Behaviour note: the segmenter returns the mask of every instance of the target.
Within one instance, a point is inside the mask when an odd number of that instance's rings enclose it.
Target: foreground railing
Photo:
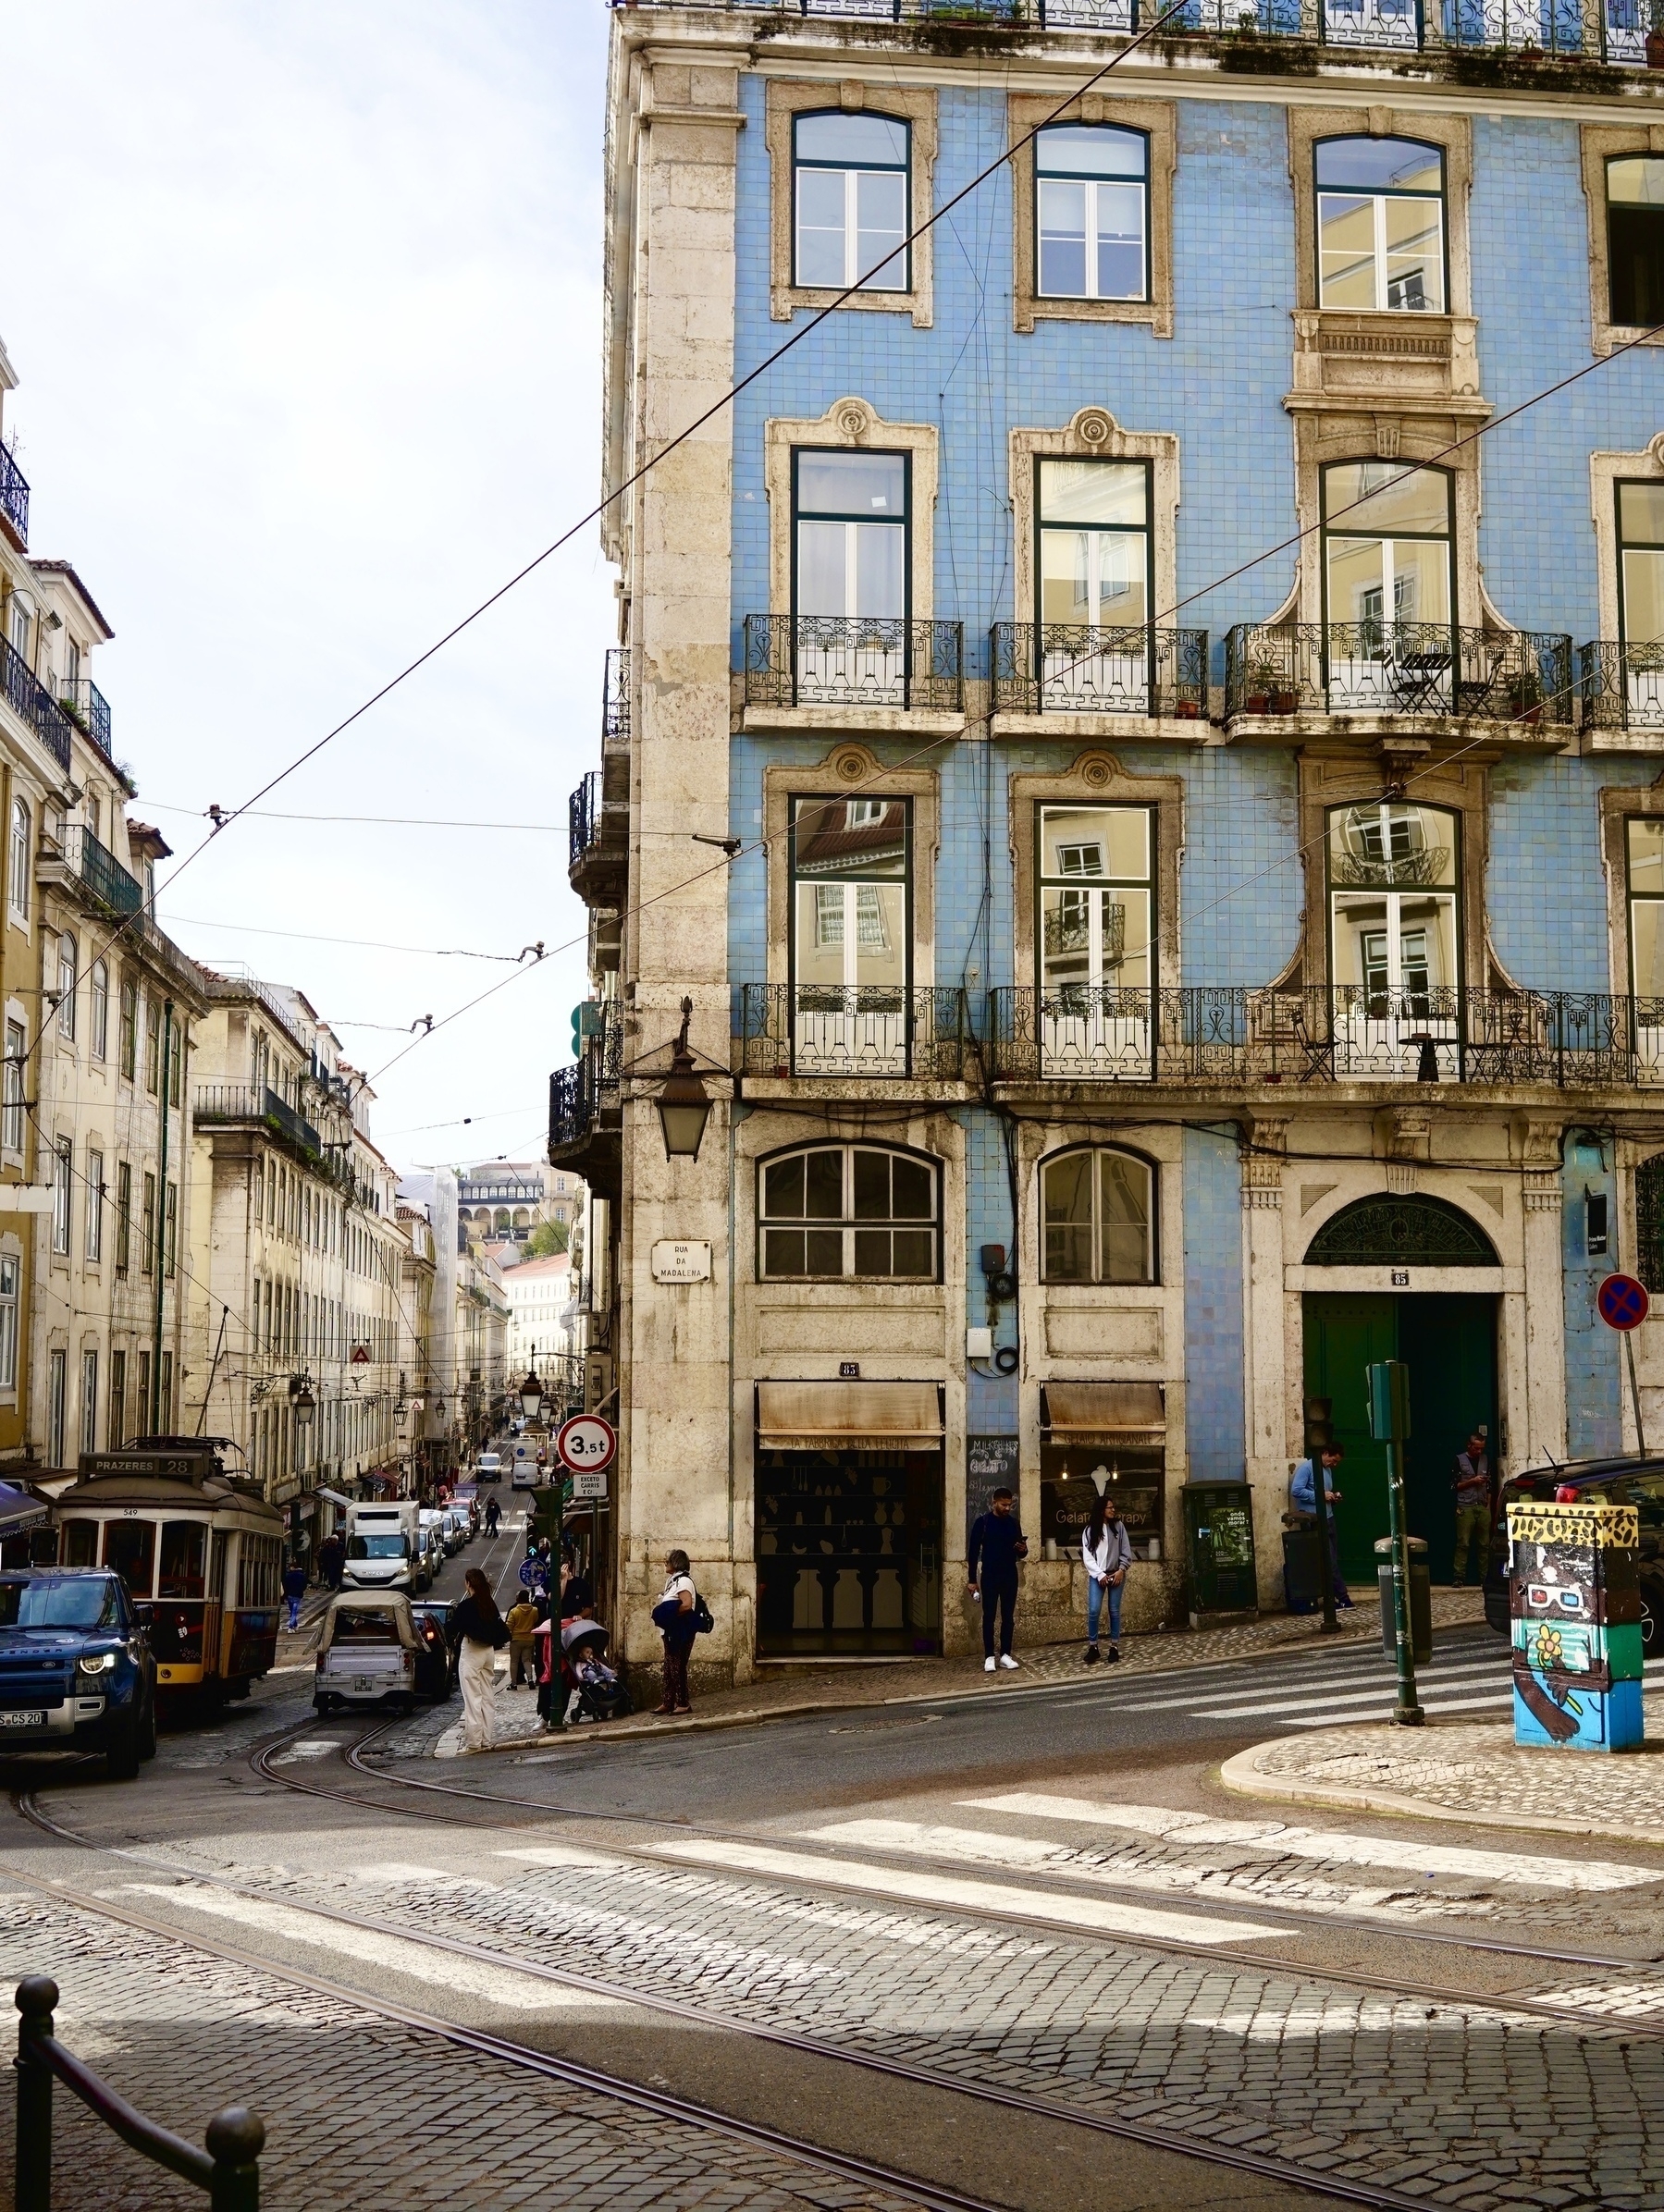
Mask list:
[[[1664,1087],[1664,1000],[1603,993],[1480,991],[1439,987],[1395,991],[1350,985],[1278,990],[1212,986],[1173,989],[1070,985],[1053,990],[1009,987],[991,992],[985,1062],[996,1080],[1326,1083],[1366,1081],[1491,1084],[1532,1083],[1568,1088]]]
[[[756,1075],[918,1077],[954,1081],[963,1076],[970,1032],[966,992],[954,987],[920,988],[745,985],[740,989],[738,1015],[739,1063],[743,1072]]]
[[[39,739],[67,773],[71,760],[70,723],[63,709],[30,670],[28,664],[8,640],[0,641],[0,688],[15,712],[33,728]]]
[[[1593,641],[1578,649],[1579,686],[1583,725],[1586,729],[1639,731],[1664,736],[1664,645]]]
[[[992,632],[992,705],[995,710],[1028,714],[1100,712],[1205,720],[1207,710],[1208,633],[1201,630],[999,622]]]
[[[1638,66],[1645,62],[1646,26],[1639,0],[1609,0],[1585,16],[1581,0],[1189,0],[1164,26],[1165,35],[1207,34],[1406,51],[1478,48],[1515,55],[1525,65],[1543,59],[1584,59]],[[697,7],[777,18],[795,17],[893,23],[947,20],[964,29],[1009,27],[1128,34],[1168,12],[1162,0],[608,0],[614,6]]]
[[[1226,633],[1226,716],[1285,717],[1306,711],[1492,719],[1529,726],[1572,722],[1571,641],[1569,634],[1487,631],[1443,624],[1365,622],[1327,624],[1239,625]]]
[[[53,2212],[53,2091],[55,2079],[64,2083],[97,2119],[150,2164],[162,2168],[207,2194],[211,2212],[259,2212],[259,2159],[266,2137],[263,2121],[249,2108],[235,2106],[217,2113],[206,2127],[206,2150],[197,2148],[136,2109],[57,2040],[53,2028],[59,1990],[48,1976],[28,1976],[16,1986],[15,2000],[19,2015],[17,2074],[14,2212]],[[60,2202],[77,2202],[72,2188]]]
[[[958,712],[963,705],[963,625],[955,621],[931,621],[873,617],[752,615],[745,620],[745,697],[746,705],[780,707],[824,704],[848,707],[886,707]]]

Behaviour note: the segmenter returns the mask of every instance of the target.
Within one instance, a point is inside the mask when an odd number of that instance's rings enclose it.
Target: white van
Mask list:
[[[475,1464],[475,1479],[476,1482],[497,1483],[501,1480],[501,1460],[499,1455],[494,1452],[486,1452],[479,1455]]]
[[[353,1503],[348,1512],[347,1555],[343,1569],[343,1587],[353,1590],[398,1590],[409,1592],[413,1589],[419,1535],[419,1508],[414,1500],[373,1505]]]
[[[512,1488],[516,1490],[534,1489],[539,1485],[539,1471],[532,1447],[523,1443],[516,1445],[512,1473]]]

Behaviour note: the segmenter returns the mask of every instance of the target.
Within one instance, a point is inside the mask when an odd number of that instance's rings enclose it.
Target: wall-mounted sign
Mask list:
[[[841,1361],[839,1367],[839,1379],[860,1379],[860,1364],[857,1361]]]
[[[605,1501],[608,1495],[608,1478],[604,1469],[586,1468],[575,1472],[572,1478],[572,1496],[574,1502]]]
[[[709,1241],[666,1239],[656,1242],[651,1247],[650,1261],[653,1281],[663,1284],[692,1284],[710,1281],[712,1269],[712,1247]]]
[[[568,1419],[560,1429],[556,1442],[556,1452],[563,1467],[573,1476],[593,1471],[602,1476],[616,1454],[616,1434],[610,1423],[597,1415],[579,1415]]]

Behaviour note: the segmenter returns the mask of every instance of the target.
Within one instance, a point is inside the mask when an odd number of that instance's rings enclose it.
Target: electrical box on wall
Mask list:
[[[992,1328],[972,1326],[967,1330],[967,1357],[968,1360],[988,1359],[992,1358],[993,1347]]]

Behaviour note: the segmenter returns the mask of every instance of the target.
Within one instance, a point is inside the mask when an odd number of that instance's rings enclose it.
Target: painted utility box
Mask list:
[[[1516,1742],[1524,1746],[1609,1751],[1636,1749],[1643,1743],[1643,1655],[1640,1593],[1637,1576],[1638,1515],[1633,1506],[1551,1504],[1510,1506],[1507,1521],[1511,1555],[1510,1585]]]

